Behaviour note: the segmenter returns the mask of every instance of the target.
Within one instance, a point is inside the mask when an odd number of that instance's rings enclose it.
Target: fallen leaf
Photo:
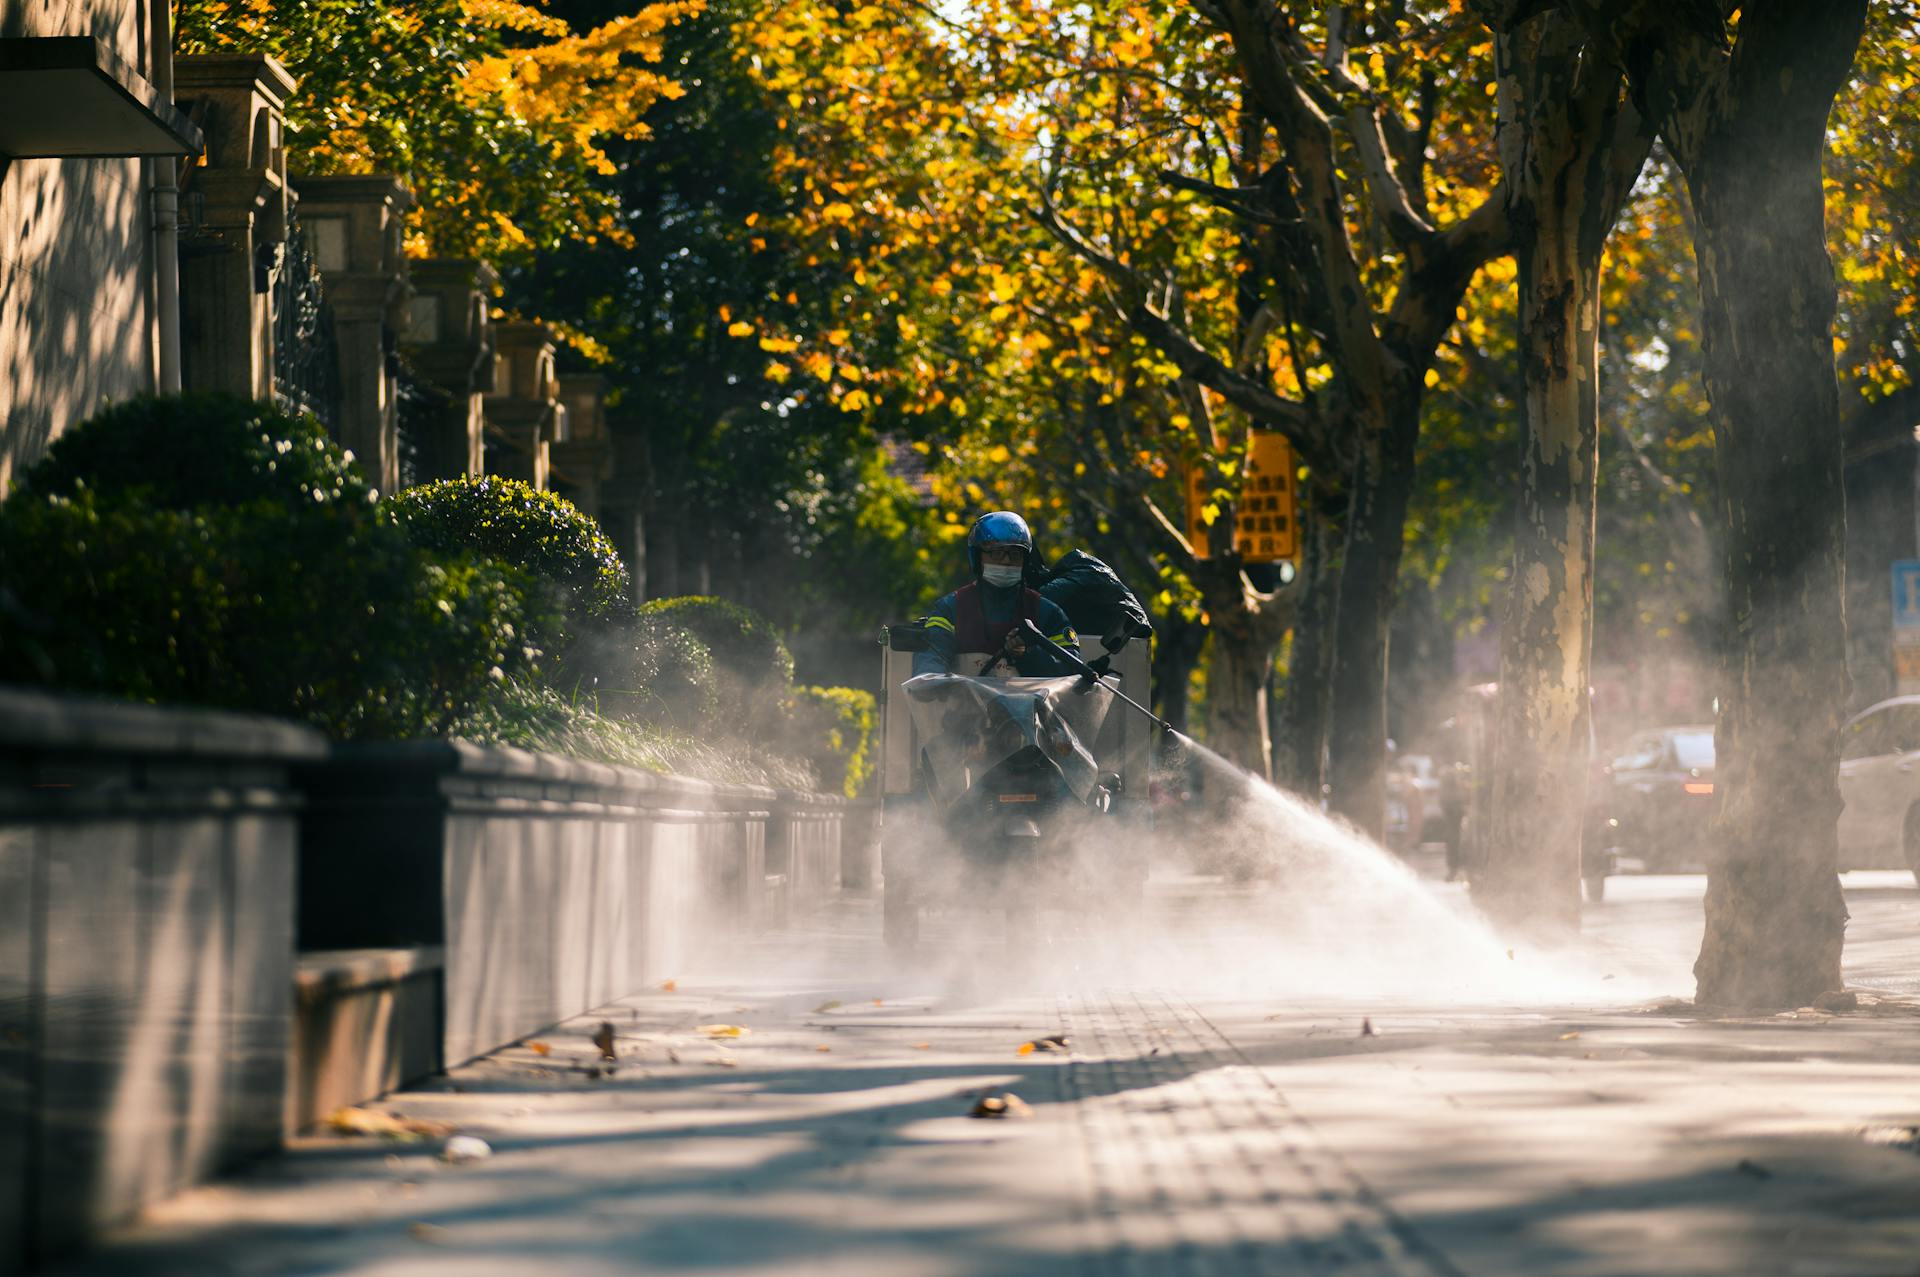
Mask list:
[[[872,1000],[872,1005],[876,1007],[884,1007],[884,999],[876,998]]]
[[[921,1050],[925,1050],[930,1049],[930,1043],[924,1042],[912,1044],[912,1049]]]
[[[819,1014],[824,1014],[840,1007],[843,1004],[838,1000],[829,1000],[814,1008],[814,1013]]]
[[[748,1035],[752,1030],[741,1026],[728,1024],[708,1024],[697,1026],[696,1031],[704,1034],[711,1038],[738,1038]]]
[[[612,1023],[603,1021],[594,1034],[592,1039],[595,1046],[599,1049],[602,1059],[610,1061],[617,1061],[618,1057],[615,1047],[615,1030]]]
[[[832,1048],[826,1045],[820,1045],[815,1048],[818,1053],[827,1053],[831,1052]]]
[[[1034,1115],[1031,1106],[1011,1092],[981,1096],[971,1110],[968,1116],[978,1119],[1030,1118]]]
[[[1034,1042],[1029,1041],[1020,1045],[1017,1049],[1016,1054],[1023,1057],[1032,1054],[1036,1049]]]
[[[733,1056],[724,1055],[708,1059],[704,1062],[710,1066],[732,1068],[737,1067],[737,1061]]]
[[[1376,1032],[1371,1023],[1370,1017],[1364,1017],[1359,1036],[1363,1037],[1376,1036]]]
[[[446,1137],[458,1128],[449,1123],[408,1118],[376,1110],[354,1107],[343,1107],[330,1114],[326,1122],[331,1128],[342,1133],[408,1140]]]
[[[1559,1041],[1567,1041],[1579,1039],[1581,1037],[1581,1033],[1577,1031],[1573,1031],[1564,1033],[1559,1036]]]
[[[669,979],[662,982],[659,987],[663,991],[671,993],[677,991],[677,981],[673,979]]]
[[[409,1225],[408,1232],[415,1240],[431,1244],[443,1244],[446,1239],[447,1230],[439,1226],[423,1222],[414,1222]]]
[[[538,1055],[544,1057],[549,1055],[551,1050],[550,1044],[539,1041],[528,1041],[523,1044]]]
[[[666,1049],[666,1054],[668,1061],[672,1064],[677,1065],[681,1062],[679,1057],[673,1049],[670,1047]]]

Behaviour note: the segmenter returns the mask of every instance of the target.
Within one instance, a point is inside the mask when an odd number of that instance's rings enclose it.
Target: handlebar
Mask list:
[[[1021,621],[1015,632],[1024,631],[1022,637],[1029,644],[1037,644],[1061,659],[1077,672],[1088,684],[1101,682],[1106,671],[1098,669],[1045,635],[1031,619]],[[1177,731],[1147,708],[1115,687],[1109,687],[1113,695],[1152,722],[1162,733],[1179,736]]]

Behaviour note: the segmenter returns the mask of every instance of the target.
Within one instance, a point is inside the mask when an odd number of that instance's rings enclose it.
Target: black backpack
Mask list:
[[[1140,601],[1108,564],[1077,548],[1058,558],[1049,570],[1043,570],[1034,586],[1042,596],[1061,607],[1077,633],[1100,636],[1109,651],[1118,651],[1128,639],[1149,637],[1154,630]]]

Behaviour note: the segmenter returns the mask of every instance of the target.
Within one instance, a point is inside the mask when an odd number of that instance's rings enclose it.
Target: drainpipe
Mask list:
[[[153,157],[154,257],[157,278],[156,301],[158,315],[159,363],[157,392],[164,395],[179,394],[182,388],[181,330],[178,261],[178,223],[179,201],[176,161],[169,156]],[[152,80],[163,101],[173,103],[174,85],[170,0],[149,0]]]

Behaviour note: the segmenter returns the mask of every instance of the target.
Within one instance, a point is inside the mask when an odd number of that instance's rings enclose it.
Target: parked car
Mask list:
[[[1441,781],[1433,759],[1427,755],[1403,755],[1390,762],[1387,778],[1387,846],[1404,856],[1427,842],[1446,842],[1446,829],[1441,803]]]
[[[1839,822],[1840,865],[1844,869],[1873,868],[1909,868],[1920,878],[1920,696],[1905,696],[1883,701],[1855,715],[1842,727],[1839,778],[1844,805]]]
[[[1714,731],[1711,726],[1691,725],[1653,729],[1631,736],[1624,750],[1608,764],[1595,805],[1601,838],[1608,843],[1617,867],[1636,860],[1648,872],[1686,872],[1704,869],[1708,858],[1708,824],[1714,812]]]

